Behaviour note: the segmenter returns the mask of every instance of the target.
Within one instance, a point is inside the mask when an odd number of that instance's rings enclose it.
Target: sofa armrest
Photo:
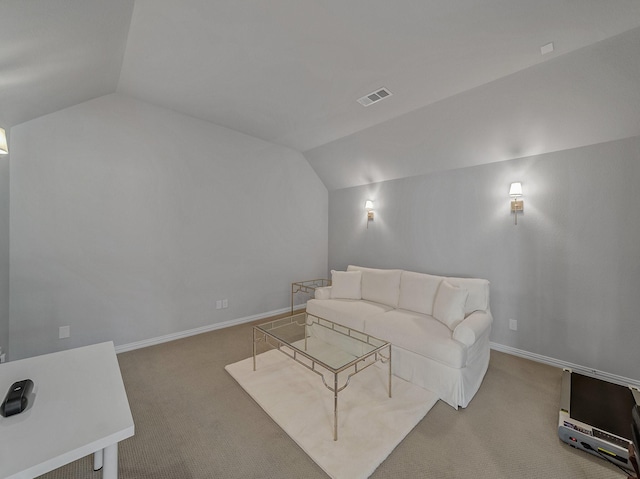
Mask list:
[[[476,311],[471,314],[456,327],[453,333],[453,338],[469,347],[473,345],[484,333],[490,330],[491,324],[493,319],[490,312],[482,311]]]
[[[315,289],[315,299],[323,300],[328,299],[330,299],[331,295],[331,286],[326,286],[328,287],[320,287]]]

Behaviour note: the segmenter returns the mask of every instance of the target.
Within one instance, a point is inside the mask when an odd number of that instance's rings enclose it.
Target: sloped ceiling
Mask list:
[[[413,176],[566,150],[640,135],[640,27],[544,62],[338,139],[308,151],[304,155],[328,189],[332,190]]]
[[[308,153],[307,158],[330,189],[412,173],[412,165],[404,172],[339,182],[321,170],[329,154],[341,160],[326,167],[334,169],[352,161],[354,145],[367,143],[366,132],[380,133],[380,124],[406,117],[415,112],[548,61],[559,61],[562,56],[640,27],[640,4],[639,0],[441,0],[326,0],[0,0],[0,125],[5,128],[97,96],[117,92]],[[394,94],[390,98],[365,108],[355,100],[384,85]],[[553,41],[556,51],[542,57],[539,47]]]
[[[133,0],[0,0],[0,126],[8,130],[12,126],[102,95],[114,92],[117,88],[133,7]]]

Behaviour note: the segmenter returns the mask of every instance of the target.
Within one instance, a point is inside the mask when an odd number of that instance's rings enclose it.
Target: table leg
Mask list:
[[[391,344],[389,344],[389,357],[388,361],[389,365],[389,376],[388,380],[389,382],[388,386],[389,390],[389,398],[393,397],[392,396],[392,369],[391,350]]]
[[[255,328],[252,328],[253,336],[253,371],[256,371],[256,332]]]
[[[93,470],[96,471],[102,469],[103,465],[103,451],[102,449],[100,450],[95,452],[94,455],[94,459]]]
[[[103,451],[104,461],[103,473],[102,475],[103,479],[118,479],[118,443],[116,443],[106,447]]]
[[[334,441],[338,441],[338,415],[337,411],[338,403],[338,374],[334,374]]]

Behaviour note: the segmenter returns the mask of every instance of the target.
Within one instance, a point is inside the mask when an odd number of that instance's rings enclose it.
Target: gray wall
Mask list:
[[[287,308],[291,281],[322,276],[327,266],[328,192],[301,153],[116,94],[108,95],[12,128],[11,203],[11,285],[10,326],[11,360],[110,339],[120,345]],[[58,340],[58,328],[69,324],[72,337]],[[229,309],[216,310],[215,300],[227,298]]]
[[[9,325],[9,290],[10,238],[9,228],[10,226],[10,184],[9,155],[0,156],[0,347],[8,353]]]
[[[491,305],[495,320],[491,340],[497,343],[531,353],[633,379],[639,379],[640,251],[640,137],[622,140],[521,159],[332,191],[329,195],[329,268],[344,269],[348,264],[403,269],[447,275],[482,277],[491,280]],[[508,185],[515,181],[522,181],[524,193],[524,211],[515,227],[509,208]],[[375,220],[366,227],[364,201],[375,199]],[[510,317],[518,321],[518,332],[507,329]]]

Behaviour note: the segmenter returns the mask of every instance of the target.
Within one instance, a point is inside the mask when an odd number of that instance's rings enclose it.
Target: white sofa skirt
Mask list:
[[[435,393],[441,399],[454,408],[466,407],[479,389],[488,367],[490,357],[489,336],[488,332],[476,340],[474,345],[469,348],[466,366],[462,368],[455,368],[432,359],[402,348],[392,345],[392,374],[396,376]],[[322,341],[332,344],[356,356],[363,354],[363,349],[353,342],[339,335],[329,334],[323,327],[309,328],[309,333]]]
[[[484,376],[488,368],[490,355],[489,342],[489,335],[487,334],[477,340],[477,341],[469,351],[470,356],[465,367],[460,369],[456,369],[431,359],[397,347],[392,345],[392,371],[394,375],[435,393],[445,402],[456,409],[461,406],[465,409],[480,387]]]

